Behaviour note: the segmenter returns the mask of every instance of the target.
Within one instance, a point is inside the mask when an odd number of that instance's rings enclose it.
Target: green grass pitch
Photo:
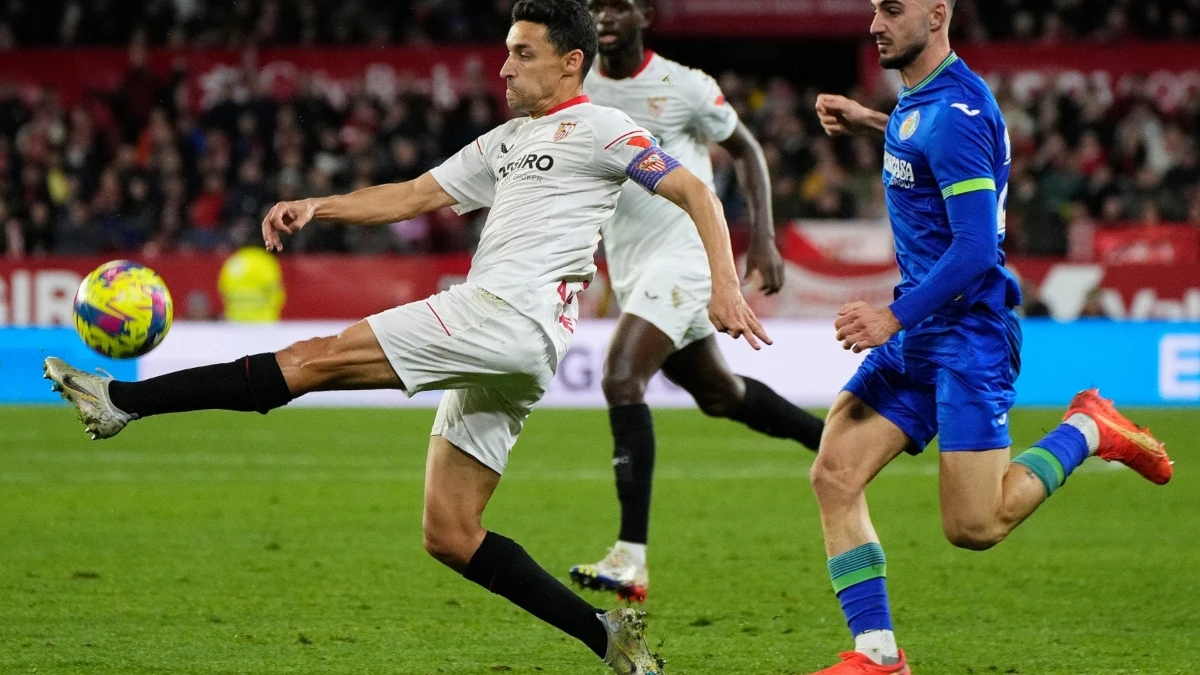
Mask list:
[[[420,519],[424,449],[433,411],[287,410],[267,416],[215,413],[144,420],[111,441],[91,443],[66,407],[0,410],[0,673],[167,674],[575,674],[607,672],[583,647],[437,564],[421,550]],[[900,460],[879,478],[868,496],[889,560],[889,582],[899,637],[917,674],[1195,673],[1200,584],[1199,413],[1147,410],[1133,415],[1164,438],[1177,461],[1175,481],[1163,488],[1093,459],[1009,540],[988,553],[960,552],[943,540],[938,519],[936,453]],[[806,480],[810,452],[689,411],[656,412],[659,452],[651,541],[650,640],[666,655],[670,675],[807,673],[830,664],[850,642],[827,577],[815,503]],[[531,418],[484,524],[517,540],[561,579],[572,564],[598,559],[615,538],[617,517],[606,415],[601,411],[539,411]],[[1052,411],[1019,411],[1012,416],[1017,446],[1031,444],[1058,419]],[[610,597],[588,593],[594,604],[611,605]]]

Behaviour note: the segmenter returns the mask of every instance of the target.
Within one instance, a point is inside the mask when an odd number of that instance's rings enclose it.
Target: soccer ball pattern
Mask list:
[[[133,358],[146,354],[157,346],[167,334],[173,319],[173,303],[163,279],[149,268],[133,262],[121,260],[107,263],[96,269],[83,280],[74,299],[74,319],[76,329],[85,344],[100,354],[117,359]]]

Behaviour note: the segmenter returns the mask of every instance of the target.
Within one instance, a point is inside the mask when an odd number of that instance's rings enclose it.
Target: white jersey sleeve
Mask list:
[[[659,147],[651,132],[638,125],[622,112],[597,119],[597,128],[593,130],[597,165],[603,174],[618,179],[629,179],[653,193],[663,178],[682,165]]]
[[[491,141],[496,134],[496,129],[476,139],[430,172],[439,185],[458,202],[453,208],[459,215],[479,209],[491,207],[495,198],[496,177],[487,159],[487,155]]]
[[[687,78],[688,94],[694,108],[694,123],[697,136],[710,142],[718,143],[723,142],[731,137],[738,126],[739,118],[735,109],[726,99],[718,83],[710,75],[697,70],[689,70],[693,77]]]

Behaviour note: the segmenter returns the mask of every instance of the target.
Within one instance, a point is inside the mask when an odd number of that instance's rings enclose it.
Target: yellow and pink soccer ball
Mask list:
[[[76,329],[85,344],[102,355],[117,359],[124,359],[142,356],[156,347],[166,335],[173,321],[173,303],[165,282],[159,275],[149,268],[131,261],[119,260],[107,263],[96,269],[83,280],[74,299],[74,320]]]

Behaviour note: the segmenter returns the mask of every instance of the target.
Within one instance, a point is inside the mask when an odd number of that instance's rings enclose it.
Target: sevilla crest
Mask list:
[[[573,132],[577,125],[577,122],[562,122],[558,127],[553,138],[555,142],[561,141],[567,137]]]
[[[648,97],[648,112],[653,119],[658,119],[665,110],[666,105],[668,101],[668,97]]]
[[[638,165],[639,170],[650,172],[664,172],[667,168],[666,163],[661,154],[657,152],[653,152],[640,161]]]

